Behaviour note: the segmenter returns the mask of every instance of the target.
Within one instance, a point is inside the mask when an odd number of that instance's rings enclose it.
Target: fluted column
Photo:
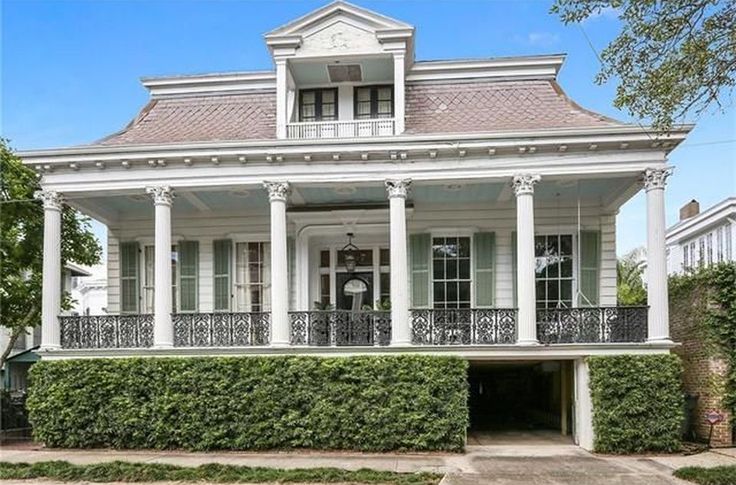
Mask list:
[[[61,310],[62,275],[61,262],[61,216],[63,205],[63,197],[55,191],[37,191],[35,197],[43,202],[44,212],[43,264],[42,285],[42,312],[41,316],[42,334],[41,350],[57,350],[61,348],[60,328],[58,317]]]
[[[405,202],[412,180],[404,180],[387,180],[385,184],[388,194],[390,206],[390,289],[391,311],[391,345],[409,345],[411,341],[409,321],[409,295],[408,278],[407,239]]]
[[[534,209],[533,196],[535,184],[539,182],[541,178],[538,174],[518,174],[513,177],[512,186],[516,196],[517,208],[517,273],[518,335],[517,343],[521,345],[533,345],[538,344],[536,326],[535,263],[534,238]]]
[[[268,192],[270,202],[271,222],[271,318],[271,346],[288,346],[290,342],[288,309],[287,240],[286,215],[286,204],[290,185],[286,182],[264,182],[264,186]]]
[[[665,212],[664,191],[667,179],[671,173],[671,168],[656,168],[646,170],[643,177],[647,201],[647,289],[649,310],[648,315],[648,342],[671,342],[669,330],[669,317],[665,237],[666,227]]]
[[[174,194],[171,188],[167,186],[146,187],[146,192],[152,197],[155,207],[155,257],[154,276],[155,280],[154,301],[154,348],[173,348],[172,299],[171,224],[171,207]]]

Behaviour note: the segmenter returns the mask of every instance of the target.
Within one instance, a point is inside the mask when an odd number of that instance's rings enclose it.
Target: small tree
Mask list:
[[[41,202],[34,199],[34,194],[40,187],[37,175],[21,163],[8,146],[5,140],[0,139],[0,325],[10,331],[10,339],[5,348],[0,350],[0,369],[4,366],[6,360],[16,342],[25,332],[28,327],[34,327],[40,323],[42,283],[43,239],[44,214]],[[101,247],[91,230],[90,219],[65,205],[62,211],[62,234],[61,252],[62,266],[68,261],[92,266],[100,261]],[[69,308],[71,301],[68,294],[62,300],[63,309]]]
[[[614,105],[641,119],[651,119],[654,126],[664,132],[691,112],[697,115],[713,105],[721,106],[736,85],[736,0],[556,0],[551,11],[559,16],[565,24],[579,23],[606,10],[615,10],[622,25],[621,33],[600,53],[602,67],[595,80],[600,84],[615,78],[619,80]]]
[[[643,248],[637,248],[618,259],[617,264],[617,297],[618,305],[626,306],[647,305],[647,291],[642,278],[645,264],[646,264],[645,251]]]

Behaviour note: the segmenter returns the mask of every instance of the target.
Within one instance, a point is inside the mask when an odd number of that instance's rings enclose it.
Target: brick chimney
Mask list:
[[[697,200],[693,199],[682,207],[680,210],[680,221],[693,217],[699,214],[700,210],[699,202]]]

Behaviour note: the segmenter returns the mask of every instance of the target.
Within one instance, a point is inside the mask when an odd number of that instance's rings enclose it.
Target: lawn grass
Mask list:
[[[237,482],[260,483],[342,483],[400,485],[437,485],[442,478],[442,474],[426,473],[402,473],[364,469],[353,471],[334,468],[284,469],[227,465],[213,463],[194,467],[186,467],[164,464],[139,463],[118,461],[88,465],[75,465],[65,461],[45,461],[31,464],[0,462],[0,479],[34,479],[41,478],[72,482],[84,481],[93,482],[142,482],[171,481],[232,483]]]
[[[697,467],[686,467],[678,469],[674,472],[675,477],[686,480],[702,485],[732,485],[736,484],[736,466],[720,466],[711,468]]]

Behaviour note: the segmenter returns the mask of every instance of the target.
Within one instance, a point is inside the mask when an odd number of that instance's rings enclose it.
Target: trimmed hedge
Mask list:
[[[661,451],[670,452],[679,450],[681,445],[680,438],[681,424],[683,420],[683,396],[681,380],[682,366],[678,356],[670,354],[656,355],[629,355],[589,357],[590,387],[593,407],[594,451],[608,453],[636,453],[648,451]]]
[[[385,356],[324,358],[298,357],[153,358],[42,361],[32,367],[30,389],[27,404],[35,439],[51,447],[100,447],[205,450],[223,449],[242,450],[304,448],[375,451],[392,450],[463,450],[468,422],[467,362],[459,358],[422,356]]]

